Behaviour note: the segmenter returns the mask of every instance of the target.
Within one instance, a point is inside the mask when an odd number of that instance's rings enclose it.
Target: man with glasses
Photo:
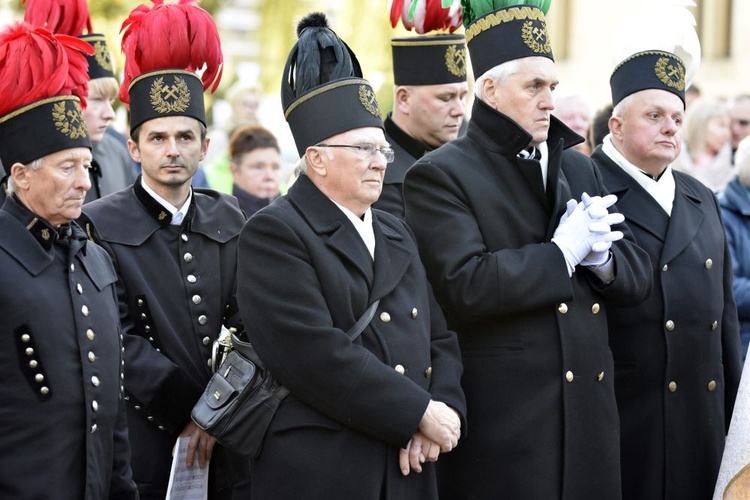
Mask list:
[[[371,208],[381,192],[385,170],[395,154],[385,139],[377,102],[370,84],[362,78],[356,58],[321,17],[309,16],[298,26],[299,39],[285,68],[282,95],[285,113],[301,157],[299,177],[287,194],[249,219],[239,238],[238,303],[248,337],[269,369],[290,392],[272,420],[259,457],[252,462],[252,491],[254,499],[339,498],[374,499],[438,497],[433,461],[456,446],[463,427],[465,404],[460,385],[461,365],[456,334],[447,330],[441,311],[435,303],[411,233],[399,218]],[[355,340],[350,332],[361,317],[366,326]],[[323,61],[314,69],[293,61]],[[363,314],[378,300],[377,308],[369,318]],[[327,74],[339,75],[328,81]]]

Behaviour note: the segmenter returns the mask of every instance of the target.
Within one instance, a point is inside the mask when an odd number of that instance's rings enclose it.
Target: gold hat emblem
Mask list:
[[[460,47],[457,45],[450,45],[446,51],[445,58],[446,66],[448,70],[452,75],[460,77],[466,76],[466,51],[465,47]]]
[[[93,43],[93,45],[95,52],[94,57],[97,62],[104,70],[109,71],[113,71],[113,67],[109,51],[105,43],[97,41]]]
[[[164,83],[164,77],[160,77],[155,79],[151,86],[150,93],[151,103],[155,111],[160,114],[171,113],[179,113],[183,112],[189,107],[191,98],[190,91],[186,81],[178,76],[174,76],[174,85],[169,85]]]
[[[55,128],[61,133],[71,139],[75,139],[87,137],[87,130],[84,117],[81,109],[76,101],[68,100],[53,103],[52,113],[52,117],[54,121]],[[71,106],[70,110],[67,105],[69,102]]]
[[[534,52],[540,54],[547,54],[551,52],[551,46],[546,27],[546,22],[542,21],[538,21],[538,24],[533,21],[527,21],[523,23],[521,33],[522,41]]]
[[[362,104],[368,112],[377,117],[380,118],[380,112],[379,108],[374,91],[366,85],[359,85],[359,99]]]
[[[682,92],[685,88],[685,71],[684,67],[679,61],[666,57],[662,57],[657,60],[655,67],[655,74],[660,81],[669,87]]]

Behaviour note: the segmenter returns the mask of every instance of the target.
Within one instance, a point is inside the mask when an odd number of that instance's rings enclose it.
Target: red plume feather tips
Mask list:
[[[81,36],[85,29],[90,33],[92,29],[90,16],[86,0],[22,0],[26,7],[24,21],[34,26],[41,26],[54,33],[75,36]]]

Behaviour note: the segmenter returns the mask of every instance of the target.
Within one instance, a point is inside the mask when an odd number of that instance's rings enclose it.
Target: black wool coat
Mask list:
[[[621,422],[623,497],[629,500],[669,499],[696,500],[711,498],[722,457],[723,448],[742,369],[737,311],[732,292],[732,266],[718,202],[711,191],[689,175],[674,171],[675,195],[671,216],[625,171],[611,160],[599,146],[593,155],[608,189],[618,196],[618,208],[625,216],[637,242],[651,257],[654,288],[648,299],[635,307],[608,307],[610,342],[615,362],[615,388]]]
[[[384,212],[373,210],[373,224],[376,244],[374,262],[359,234],[344,213],[305,176],[301,175],[286,195],[250,218],[240,236],[238,302],[249,337],[266,365],[291,392],[274,417],[258,459],[252,463],[252,498],[274,500],[295,499],[435,499],[437,494],[433,464],[426,464],[423,472],[402,476],[398,466],[398,451],[415,433],[430,399],[444,402],[465,417],[465,401],[460,387],[461,365],[455,334],[446,329],[445,321],[432,295],[411,234],[402,221]],[[373,320],[354,343],[346,333],[377,298],[380,302]]]
[[[548,141],[549,155],[548,180],[545,193],[538,164],[517,158],[517,153],[531,142],[531,136],[512,120],[476,100],[466,135],[425,156],[408,171],[404,186],[407,223],[415,233],[424,265],[450,326],[459,335],[465,371],[462,380],[467,399],[469,436],[456,450],[439,461],[440,499],[484,499],[488,498],[594,500],[620,498],[619,425],[614,393],[614,367],[608,344],[604,299],[626,306],[643,300],[652,286],[647,254],[637,247],[626,224],[617,226],[626,236],[611,247],[616,279],[605,286],[591,271],[579,265],[570,278],[561,250],[550,240],[570,198],[580,200],[583,191],[593,196],[607,194],[591,159],[568,148],[582,139],[552,116]]]
[[[172,448],[178,435],[190,420],[190,413],[212,374],[210,364],[212,345],[223,325],[241,327],[235,303],[237,244],[238,236],[245,219],[234,198],[211,190],[194,189],[192,202],[185,220],[178,226],[170,226],[171,214],[144,190],[139,177],[132,186],[85,205],[82,224],[112,257],[118,277],[117,287],[125,349],[125,386],[133,461],[133,473],[142,495],[165,496],[172,460]],[[235,464],[219,446],[211,460],[216,474],[208,475],[219,489],[234,480]]]
[[[9,197],[0,212],[0,369],[0,499],[52,498],[66,500],[134,499],[138,496],[131,472],[125,408],[121,390],[122,346],[115,288],[116,275],[109,257],[103,249],[87,240],[84,231],[73,223],[68,241],[62,243],[56,230],[27,209],[13,197]]]

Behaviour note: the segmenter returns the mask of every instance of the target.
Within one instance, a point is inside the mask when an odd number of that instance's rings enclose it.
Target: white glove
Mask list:
[[[612,243],[623,238],[623,233],[620,231],[611,231],[611,225],[622,223],[625,217],[619,213],[606,213],[598,221],[593,223],[590,227],[591,232],[596,234],[596,240],[592,245],[592,251],[579,263],[584,266],[589,266],[598,267],[606,263],[609,258],[609,253]],[[591,197],[586,193],[582,193],[582,202],[589,210],[592,217],[600,214],[605,210],[613,205],[617,200],[616,195],[608,195],[602,198],[598,196]]]
[[[582,202],[578,203],[573,199],[567,202],[566,209],[566,213],[561,217],[560,222],[553,235],[552,241],[559,247],[562,252],[568,268],[569,275],[572,275],[576,266],[591,252],[591,246],[594,241],[589,226],[593,221]]]

